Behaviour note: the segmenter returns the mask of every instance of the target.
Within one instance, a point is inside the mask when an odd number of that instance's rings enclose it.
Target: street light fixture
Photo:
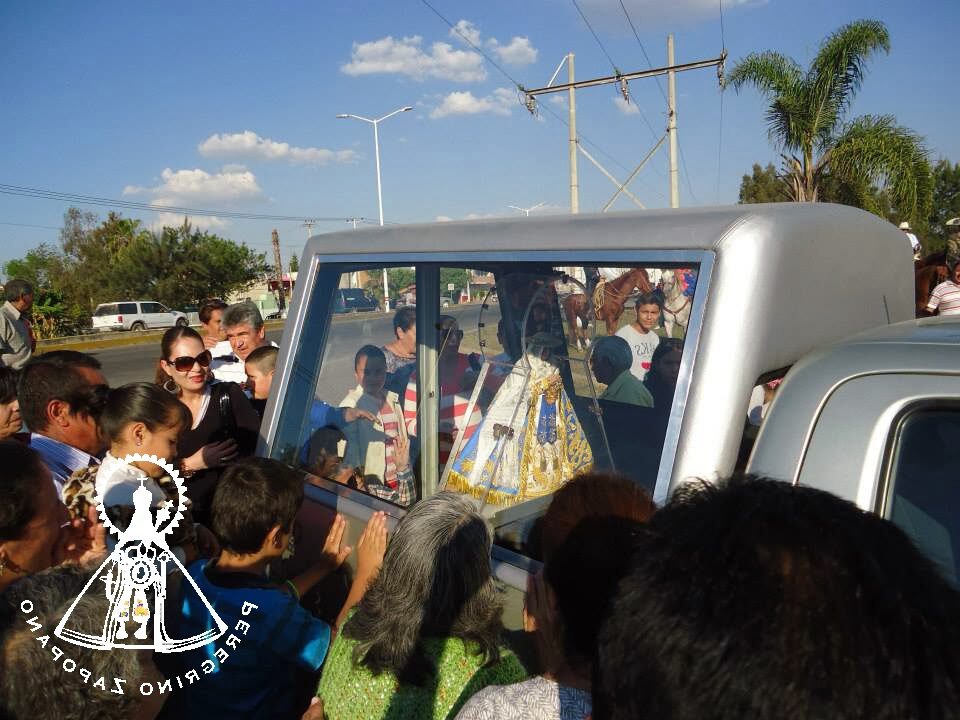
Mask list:
[[[335,116],[339,119],[356,119],[373,125],[374,131],[376,166],[379,224],[382,228],[384,224],[383,211],[379,145],[378,124],[383,121],[397,114],[413,110],[412,106],[405,106],[376,119],[372,119],[353,114],[339,114]],[[383,275],[384,297],[384,313],[389,312],[389,292],[387,270],[384,266]]]

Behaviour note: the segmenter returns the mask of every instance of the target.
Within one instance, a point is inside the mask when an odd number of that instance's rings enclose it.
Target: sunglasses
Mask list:
[[[209,367],[212,359],[212,356],[209,350],[206,350],[195,357],[185,356],[178,357],[171,361],[167,361],[168,364],[173,366],[178,372],[187,372],[192,369],[195,363],[200,365],[203,369]]]

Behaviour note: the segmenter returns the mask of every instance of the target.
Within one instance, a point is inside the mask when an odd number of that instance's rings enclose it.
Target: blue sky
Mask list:
[[[475,53],[421,0],[310,2],[42,2],[7,0],[0,4],[1,132],[7,139],[0,161],[0,183],[148,203],[304,217],[377,217],[372,126],[335,117],[339,112],[378,117],[407,104],[415,108],[380,125],[384,212],[387,222],[418,222],[516,214],[508,205],[563,211],[568,205],[567,128],[549,111],[566,118],[566,106],[544,98],[539,119],[525,112],[508,77]],[[851,114],[891,113],[925,138],[933,157],[960,161],[957,36],[960,2],[725,0],[724,41],[733,61],[754,50],[777,49],[805,64],[828,33],[851,20],[868,17],[887,23],[893,52],[875,59]],[[575,52],[577,79],[613,74],[608,54],[623,72],[649,67],[618,0],[578,0],[604,48],[592,36],[572,0],[484,1],[429,0],[432,6],[494,59],[510,77],[527,87],[544,86],[567,52]],[[681,205],[735,203],[741,175],[755,162],[776,161],[763,120],[764,103],[754,91],[724,94],[721,138],[719,90],[712,69],[678,75],[678,126],[682,154]],[[624,107],[611,86],[578,91],[577,121],[587,149],[614,175],[624,180],[665,127],[665,103],[655,80],[631,82],[632,105]],[[667,32],[675,34],[678,63],[717,56],[722,46],[718,0],[623,0],[653,65],[665,65]],[[55,243],[68,203],[0,194],[0,264],[43,242]],[[307,231],[297,223],[197,217],[194,223],[266,251],[272,227],[279,230],[285,257],[300,250]],[[630,188],[649,207],[668,206],[667,155],[663,148]],[[585,158],[580,159],[581,212],[598,211],[615,189]],[[151,225],[183,219],[148,211],[124,212]],[[345,229],[344,220],[316,224],[314,233]],[[635,207],[622,197],[614,209]],[[82,206],[104,216],[110,208]]]

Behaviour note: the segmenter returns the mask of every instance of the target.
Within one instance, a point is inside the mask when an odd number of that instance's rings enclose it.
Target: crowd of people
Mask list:
[[[521,639],[504,628],[504,593],[491,564],[492,530],[470,497],[446,491],[416,501],[412,471],[417,401],[416,316],[406,307],[395,314],[393,342],[363,346],[354,355],[355,386],[336,407],[314,400],[299,462],[313,473],[409,507],[393,529],[384,513],[374,511],[352,545],[344,516],[333,513],[316,561],[291,572],[305,487],[302,473],[276,460],[253,457],[261,417],[269,400],[278,354],[255,307],[211,301],[201,308],[202,332],[173,327],[162,337],[154,380],[110,388],[95,357],[76,351],[48,352],[0,375],[0,718],[237,718],[441,718],[450,720],[692,718],[945,718],[960,716],[960,636],[951,629],[960,595],[895,525],[827,493],[756,477],[687,483],[660,509],[635,481],[614,472],[588,471],[565,480],[529,534],[541,563],[530,564]],[[638,301],[630,332],[597,339],[590,362],[605,410],[618,404],[662,413],[670,407],[682,357],[682,340],[653,334],[661,301],[653,294]],[[476,360],[459,349],[462,332],[453,316],[442,316],[438,328],[441,433],[470,433],[477,423],[459,401],[476,380]]]

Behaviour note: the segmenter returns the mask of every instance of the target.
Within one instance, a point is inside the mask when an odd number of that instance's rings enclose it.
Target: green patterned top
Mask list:
[[[440,672],[426,686],[401,685],[392,673],[386,672],[375,675],[365,667],[353,665],[352,654],[356,643],[341,632],[336,638],[328,654],[317,694],[323,699],[326,717],[330,720],[369,719],[399,720],[403,718],[418,718],[438,720],[453,718],[468,699],[486,686],[511,684],[526,679],[527,673],[515,655],[501,645],[499,661],[489,667],[482,667],[483,655],[474,654],[477,646],[457,638],[436,639],[430,638],[422,642],[427,655]]]

